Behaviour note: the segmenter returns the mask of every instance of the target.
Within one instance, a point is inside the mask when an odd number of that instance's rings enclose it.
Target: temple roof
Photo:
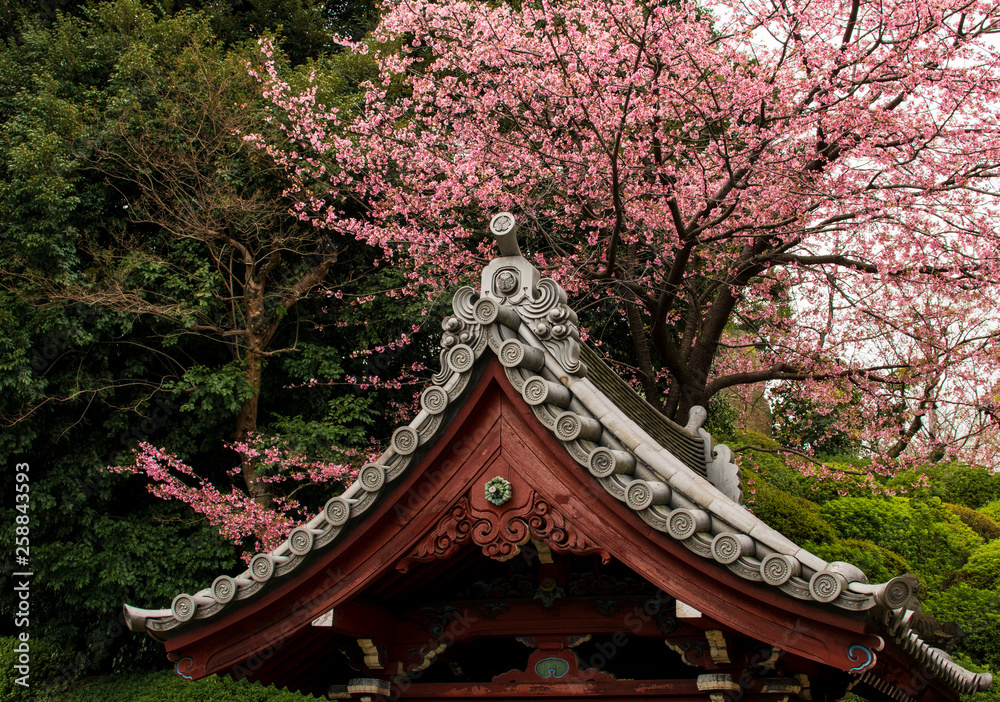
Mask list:
[[[986,689],[993,679],[987,674],[975,674],[954,663],[946,653],[929,645],[910,627],[919,606],[913,595],[917,579],[907,574],[873,585],[858,567],[844,562],[826,562],[763,523],[741,504],[739,472],[727,447],[715,444],[702,426],[706,411],[694,407],[686,427],[667,420],[606,366],[598,352],[580,342],[578,320],[559,285],[539,273],[517,250],[512,215],[500,214],[490,223],[502,253],[483,270],[480,289],[461,287],[453,297],[453,314],[444,320],[440,357],[441,367],[421,396],[421,411],[411,422],[394,430],[388,449],[361,469],[356,481],[307,523],[297,527],[277,549],[254,556],[246,570],[236,576],[220,575],[207,587],[192,594],[177,594],[169,608],[145,609],[125,605],[126,622],[132,631],[144,631],[163,642],[214,622],[228,611],[295,577],[298,568],[337,542],[339,536],[365,515],[401,476],[414,466],[447,426],[449,408],[462,402],[484,357],[494,355],[503,367],[503,374],[540,422],[597,484],[646,524],[716,567],[794,600],[871,619],[881,638],[894,643],[895,651],[960,693]],[[876,653],[866,648],[850,673],[902,700],[886,682],[870,676]]]

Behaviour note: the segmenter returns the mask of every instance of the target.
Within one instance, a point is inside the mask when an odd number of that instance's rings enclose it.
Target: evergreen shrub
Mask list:
[[[821,507],[820,516],[830,523],[842,538],[867,540],[900,555],[912,566],[915,574],[923,578],[930,588],[938,589],[952,579],[973,552],[983,544],[982,539],[936,498],[925,499],[844,497],[828,502]]]
[[[994,670],[1000,669],[1000,636],[996,636],[1000,628],[1000,591],[977,589],[963,582],[940,593],[933,595],[924,601],[924,612],[943,622],[954,622],[962,628],[964,635],[954,650],[965,654]]]
[[[842,561],[858,566],[872,583],[881,583],[913,570],[909,563],[901,556],[868,540],[854,539],[848,539],[822,544],[809,543],[804,546],[819,557],[829,562]]]
[[[979,513],[999,523],[1000,523],[1000,500],[996,500],[989,503],[977,510]]]
[[[261,685],[214,676],[195,681],[185,680],[176,676],[172,671],[159,671],[141,674],[108,675],[84,681],[81,685],[61,698],[65,702],[300,702],[317,698]]]
[[[988,543],[973,553],[959,573],[959,580],[973,587],[990,590],[1000,589],[1000,538]]]
[[[985,541],[992,541],[993,539],[1000,538],[1000,525],[993,519],[971,508],[964,505],[949,503],[943,503],[945,507],[949,509],[974,531]]]
[[[40,693],[45,687],[43,682],[57,676],[62,666],[62,662],[55,648],[40,639],[30,638],[28,642],[29,650],[29,666],[28,687],[15,683],[21,673],[14,668],[18,655],[14,649],[21,643],[17,637],[0,637],[0,700],[7,702],[18,702],[25,701],[40,702],[49,698],[44,692]]]
[[[754,514],[764,522],[796,543],[810,542],[819,543],[827,543],[836,540],[836,533],[832,526],[821,517],[819,505],[775,488],[764,482],[758,482],[756,497],[754,504]]]
[[[993,474],[982,467],[962,465],[955,463],[923,465],[916,471],[910,470],[904,471],[888,482],[890,486],[912,485],[919,473],[927,478],[928,486],[909,493],[914,496],[931,497],[939,497],[942,501],[964,505],[973,509],[977,509],[992,501],[1000,501],[1000,475]],[[992,515],[993,520],[1000,522],[1000,515]]]

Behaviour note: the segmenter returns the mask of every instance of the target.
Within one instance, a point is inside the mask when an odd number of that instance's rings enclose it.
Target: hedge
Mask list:
[[[756,486],[756,497],[753,507],[754,514],[764,522],[796,543],[810,542],[825,543],[835,540],[836,533],[832,526],[821,517],[819,505],[805,499],[797,497],[772,487],[765,483],[758,482]]]
[[[943,622],[954,622],[963,628],[964,635],[956,650],[995,670],[1000,670],[1000,638],[997,634],[1000,629],[1000,590],[982,590],[962,583],[932,596],[923,602],[925,612]]]
[[[844,539],[868,540],[903,557],[929,586],[936,590],[949,583],[973,552],[983,544],[982,539],[936,498],[927,499],[846,497],[828,502],[820,508],[820,516],[830,523]]]
[[[1000,538],[983,546],[970,556],[968,561],[959,573],[960,580],[975,588],[990,590],[1000,588]]]
[[[993,539],[1000,538],[1000,525],[994,519],[989,517],[984,514],[964,505],[949,503],[943,503],[944,506],[957,516],[968,526],[974,531],[985,541],[992,541]]]
[[[867,540],[847,539],[826,544],[805,543],[805,547],[819,557],[829,562],[842,561],[858,566],[866,575],[870,582],[877,583],[886,582],[896,576],[912,572],[913,568],[905,559],[896,553]]]
[[[158,671],[153,673],[106,676],[85,681],[69,693],[59,698],[67,702],[304,702],[316,698],[243,681],[237,681],[227,678],[211,677],[195,681],[189,681],[178,677],[171,671]]]

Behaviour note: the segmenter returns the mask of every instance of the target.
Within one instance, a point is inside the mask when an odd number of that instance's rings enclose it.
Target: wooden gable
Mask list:
[[[840,672],[864,661],[851,657],[851,646],[879,648],[879,640],[856,618],[794,602],[714,567],[626,512],[571,459],[511,387],[498,363],[492,359],[434,447],[364,521],[290,581],[216,621],[166,642],[167,651],[185,677],[228,674],[318,694],[336,691],[355,678],[384,681],[389,695],[405,697],[646,696],[705,700],[711,692],[724,693],[759,659],[759,689],[744,699],[781,699],[813,679],[843,691],[851,678]],[[447,664],[449,648],[485,638],[512,644],[523,656],[498,656],[497,662],[515,663],[514,671],[495,669],[484,679],[421,683],[423,666]],[[617,681],[601,669],[579,669],[572,640],[588,636],[604,645],[595,652],[609,662],[629,646],[643,651],[654,677],[658,666],[671,675],[642,681]],[[525,561],[533,591],[486,592],[478,599],[456,599],[474,585],[493,562]],[[620,564],[610,582],[632,580],[647,586],[613,593],[568,586],[573,557],[588,565]],[[510,483],[510,498],[499,506],[486,500],[486,483],[498,476]],[[540,660],[563,669],[557,660],[566,660],[566,673],[539,668]],[[655,656],[632,639],[655,642]],[[517,638],[533,637],[538,648],[515,642]],[[546,605],[545,590],[560,592]]]
[[[960,693],[986,688],[992,679],[963,669],[917,635],[911,575],[872,585],[855,565],[825,562],[766,526],[739,505],[738,469],[700,426],[705,411],[696,408],[686,428],[648,412],[591,352],[583,353],[596,370],[590,380],[573,315],[560,288],[539,273],[501,236],[502,256],[486,267],[481,290],[459,289],[442,336],[441,370],[421,396],[422,411],[409,425],[397,428],[385,453],[362,468],[358,480],[274,551],[255,556],[244,574],[218,577],[209,588],[175,597],[168,610],[125,609],[128,626],[162,640],[179,676],[231,675],[333,698],[522,699],[527,697],[700,700],[834,700],[849,688],[873,700],[956,700]]]

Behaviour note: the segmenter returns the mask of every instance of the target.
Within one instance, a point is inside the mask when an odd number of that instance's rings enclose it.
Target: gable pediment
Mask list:
[[[535,650],[533,664],[554,675],[564,668],[536,651],[569,651],[577,635],[610,635],[625,623],[587,609],[591,604],[557,594],[581,559],[621,568],[657,592],[677,625],[684,611],[699,621],[668,632],[646,620],[641,638],[659,637],[689,664],[706,671],[720,670],[706,631],[781,652],[803,669],[850,675],[873,688],[888,686],[906,696],[918,692],[905,670],[916,659],[929,664],[943,696],[988,686],[990,676],[970,674],[910,631],[913,580],[909,576],[874,585],[852,564],[825,562],[760,522],[739,504],[738,474],[728,451],[701,429],[702,410],[684,428],[649,414],[590,352],[582,354],[576,320],[561,288],[511,252],[484,270],[482,289],[462,288],[454,294],[453,315],[443,322],[441,368],[421,397],[421,412],[408,425],[397,428],[384,454],[361,469],[358,480],[272,552],[256,555],[241,575],[223,576],[193,595],[179,594],[168,610],[125,609],[128,625],[159,638],[185,678],[226,673],[288,685],[365,672],[372,686],[345,695],[379,694],[431,665],[441,648],[416,613],[423,607],[444,611],[464,601],[461,577],[482,574],[486,564],[513,563],[529,549],[540,565],[530,602],[498,602],[514,614],[480,615],[462,636],[496,640],[536,629],[547,637]],[[649,687],[650,695],[672,696],[729,690],[733,680],[706,678],[702,689],[686,679],[679,687]],[[493,696],[514,695],[530,679],[514,675]],[[596,674],[579,682],[596,694],[611,682]],[[586,672],[566,652],[563,661],[577,678]],[[569,631],[552,616],[560,606],[575,628]],[[623,612],[641,611],[647,601],[640,598]],[[596,366],[593,381],[588,375],[587,358]]]

